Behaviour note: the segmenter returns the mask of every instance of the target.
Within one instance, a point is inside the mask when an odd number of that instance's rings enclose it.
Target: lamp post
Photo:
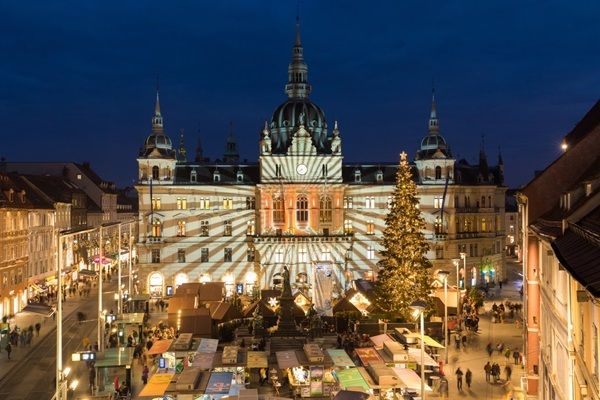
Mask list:
[[[128,255],[129,253],[128,262],[128,291],[130,300],[133,293],[132,288],[133,281],[132,266],[132,243],[133,239],[132,234],[132,223],[130,223],[129,226],[128,248]]]
[[[97,331],[97,338],[98,348],[100,352],[104,352],[103,339],[103,332],[104,328],[103,323],[103,312],[102,302],[103,280],[103,228],[101,225],[99,228],[99,268],[98,297],[98,308]]]
[[[425,353],[424,348],[424,311],[427,307],[427,303],[421,300],[417,300],[410,304],[410,308],[414,311],[415,315],[420,317],[420,330],[421,352],[421,362],[420,366],[421,378],[421,399],[425,399],[425,389],[424,356]]]
[[[117,252],[118,274],[118,287],[117,291],[118,295],[117,308],[117,314],[122,314],[122,297],[123,299],[122,290],[122,276],[121,260],[120,258],[121,256],[122,226],[121,222],[118,226],[118,243]]]
[[[448,349],[449,345],[448,326],[448,308],[447,304],[448,300],[448,280],[449,272],[441,270],[442,271],[438,271],[438,277],[443,281],[444,285],[444,327],[445,349],[445,365],[449,364],[448,363]]]
[[[460,259],[455,259],[454,258],[453,263],[456,269],[456,275],[457,285],[456,283],[457,291],[457,316],[460,327],[460,314],[461,316],[460,307],[460,282],[459,263]]]
[[[467,286],[467,279],[466,260],[466,252],[461,252],[460,255],[460,257],[463,261],[463,269],[465,276],[465,290]],[[473,283],[470,285],[473,286]]]

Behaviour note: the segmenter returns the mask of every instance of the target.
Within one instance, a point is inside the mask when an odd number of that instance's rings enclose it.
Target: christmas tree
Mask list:
[[[431,264],[426,257],[429,246],[423,233],[425,222],[420,213],[416,187],[406,153],[402,152],[396,176],[396,185],[391,199],[390,210],[386,218],[386,227],[383,233],[382,244],[384,248],[381,252],[382,257],[378,264],[380,269],[377,282],[376,293],[377,306],[384,312],[392,316],[398,316],[407,320],[411,319],[409,306],[415,300],[424,300],[429,302],[429,298],[432,288]]]

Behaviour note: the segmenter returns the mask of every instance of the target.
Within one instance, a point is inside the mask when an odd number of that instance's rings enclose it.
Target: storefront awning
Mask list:
[[[355,365],[351,358],[348,355],[345,350],[341,349],[326,349],[327,353],[328,353],[332,360],[334,365],[338,367],[354,367]]]
[[[276,356],[279,369],[286,369],[301,366],[301,365],[296,355],[296,352],[292,350],[288,351],[280,351],[276,352]]]
[[[438,348],[444,348],[444,346],[439,343],[429,336],[428,335],[424,335],[424,342],[426,346]],[[404,337],[409,338],[414,338],[418,341],[420,341],[421,337],[420,333],[406,333],[405,332]]]
[[[196,351],[199,353],[214,353],[217,351],[218,345],[218,339],[208,339],[205,338],[201,339],[200,343]]]
[[[161,340],[155,341],[150,349],[147,354],[149,355],[153,355],[162,354],[168,351],[173,341],[174,340],[168,339],[165,339]]]
[[[44,316],[45,317],[49,317],[53,315],[55,311],[54,308],[51,307],[44,304],[38,303],[30,303],[25,306],[22,310],[23,312],[27,312]]]
[[[40,294],[46,292],[47,290],[34,283],[33,282],[30,286],[30,288],[34,290],[36,292]]]
[[[371,388],[369,386],[360,373],[357,368],[350,368],[337,371],[335,371],[335,375],[342,389],[356,388],[360,388],[366,392]]]
[[[205,391],[205,394],[229,394],[229,389],[230,391],[233,376],[233,372],[213,372],[210,376],[208,384]]]
[[[263,351],[247,351],[247,368],[268,368],[268,360],[267,353]]]
[[[382,359],[374,348],[368,347],[366,348],[356,348],[355,350],[363,365],[367,366],[371,363],[380,363],[384,361]]]
[[[169,373],[156,373],[150,377],[150,379],[139,394],[138,396],[140,397],[163,396],[172,379],[175,374]]]
[[[421,379],[415,371],[411,369],[397,367],[393,367],[393,371],[398,377],[400,381],[400,386],[406,389],[421,391]],[[425,391],[432,391],[432,389],[425,383]]]

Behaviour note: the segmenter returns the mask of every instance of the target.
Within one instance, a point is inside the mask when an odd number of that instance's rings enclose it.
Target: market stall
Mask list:
[[[204,338],[202,339],[201,339],[200,343],[196,351],[202,353],[215,353],[217,350],[219,341],[217,340],[219,339],[212,339]]]
[[[174,375],[173,373],[154,373],[150,378],[148,382],[141,391],[138,396],[139,398],[146,397],[160,397],[164,395]]]
[[[367,366],[371,363],[378,363],[383,362],[383,360],[374,347],[367,347],[365,348],[356,348],[355,351],[361,362],[363,366]]]
[[[114,391],[113,384],[116,378],[120,382],[124,382],[131,388],[131,365],[133,361],[133,354],[134,348],[130,347],[120,347],[118,348],[108,348],[104,351],[96,354],[95,366],[97,373],[97,382],[99,395],[106,392],[111,393]]]
[[[373,345],[376,349],[381,349],[384,347],[384,343],[388,341],[393,341],[393,338],[386,334],[379,334],[381,335],[376,335],[369,338]]]
[[[383,363],[372,363],[364,369],[368,372],[369,376],[366,380],[373,390],[375,395],[377,395],[383,399],[392,399],[395,391],[399,386],[400,381],[392,369],[393,368],[388,367]],[[362,368],[359,372],[363,373]],[[372,381],[368,379],[369,377]]]
[[[118,331],[119,344],[123,344],[127,343],[127,339],[130,334],[133,339],[133,345],[137,345],[142,338],[143,327],[144,321],[144,313],[125,313],[123,314],[118,314],[116,320],[112,323],[116,324]]]
[[[326,349],[327,352],[333,362],[334,366],[339,367],[354,367],[355,365],[351,358],[348,355],[345,350],[341,349]]]
[[[406,368],[393,367],[393,371],[399,379],[401,388],[405,391],[420,392],[421,388],[421,378],[414,370]],[[425,383],[425,390],[430,392],[433,390]]]
[[[338,370],[334,372],[334,374],[338,382],[341,389],[348,390],[361,391],[366,393],[370,393],[371,391],[369,386],[357,368],[348,368],[346,369]]]
[[[233,377],[233,373],[229,372],[211,372],[209,380],[205,392],[205,394],[209,395],[213,398],[217,399],[230,394],[230,391]]]

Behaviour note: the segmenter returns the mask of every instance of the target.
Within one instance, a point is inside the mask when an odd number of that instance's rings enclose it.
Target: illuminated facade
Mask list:
[[[350,279],[360,278],[374,279],[389,200],[395,184],[396,163],[379,162],[366,164],[344,163],[341,132],[337,122],[328,126],[323,110],[309,99],[311,89],[298,26],[285,91],[289,97],[275,111],[260,133],[258,163],[240,163],[234,136],[228,137],[223,161],[211,163],[204,156],[199,145],[194,159],[189,161],[182,137],[178,149],[164,131],[163,118],[157,93],[152,129],[138,156],[138,183],[140,223],[138,249],[140,276],[149,292],[155,295],[164,295],[182,282],[204,280],[224,281],[242,292],[250,292],[253,288],[271,286],[284,265],[288,265],[296,285],[313,284],[314,264],[326,265],[334,282],[334,293],[346,289]],[[466,253],[467,269],[462,275],[467,284],[498,279],[502,274],[504,258],[504,194],[502,165],[488,166],[485,152],[481,151],[479,165],[470,165],[464,160],[455,160],[439,130],[436,107],[433,99],[428,132],[422,141],[415,159],[414,169],[431,247],[430,257],[436,268],[449,268],[461,252]]]

